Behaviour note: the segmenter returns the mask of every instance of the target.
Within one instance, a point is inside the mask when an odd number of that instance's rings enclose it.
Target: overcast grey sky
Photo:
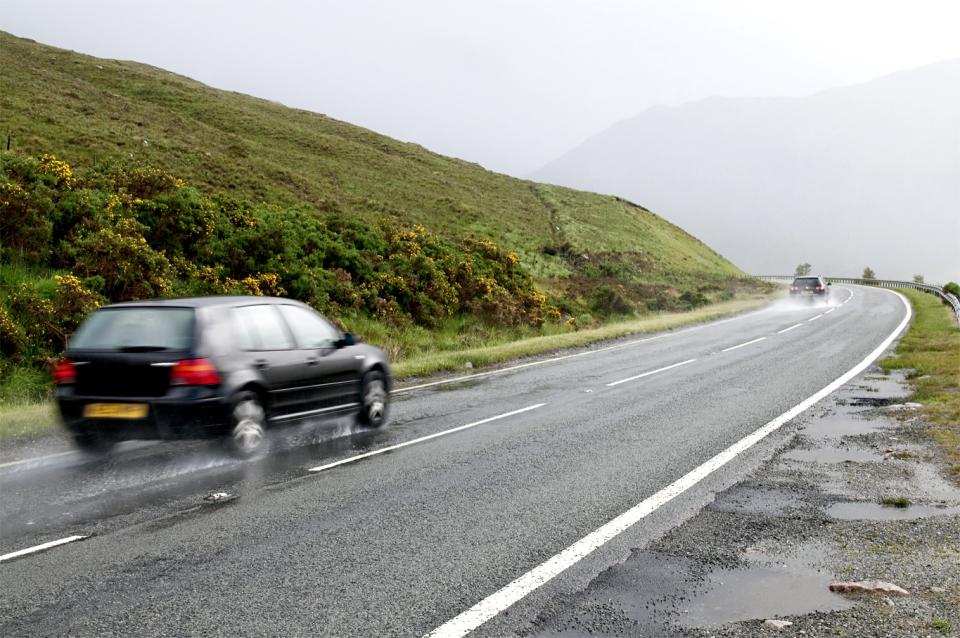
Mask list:
[[[626,2],[573,0],[372,2],[368,1],[313,2],[208,0],[189,2],[3,0],[2,29],[49,44],[103,57],[137,60],[162,67],[211,84],[323,113],[501,171],[522,175],[551,160],[594,133],[656,104],[676,104],[713,95],[801,95],[960,55],[960,2],[953,0],[884,1],[880,0],[657,0]]]

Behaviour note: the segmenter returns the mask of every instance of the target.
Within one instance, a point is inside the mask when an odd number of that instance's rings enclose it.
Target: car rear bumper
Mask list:
[[[198,388],[164,397],[109,397],[81,396],[74,394],[71,388],[59,388],[57,394],[57,401],[64,426],[74,434],[96,434],[117,440],[201,438],[220,435],[225,431],[229,421],[227,404],[219,395],[213,394],[211,390]],[[147,404],[147,413],[145,418],[89,418],[84,416],[85,407],[94,403],[121,404]]]

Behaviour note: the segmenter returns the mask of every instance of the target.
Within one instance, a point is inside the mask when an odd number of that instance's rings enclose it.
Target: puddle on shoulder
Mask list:
[[[703,589],[692,597],[679,617],[680,624],[687,627],[713,627],[727,623],[845,609],[852,607],[856,603],[828,590],[834,574],[812,568],[811,558],[822,555],[822,551],[816,544],[807,544],[789,555],[758,553],[748,558],[750,564],[742,567],[716,569],[707,574]]]
[[[884,458],[878,453],[867,450],[844,446],[839,447],[804,449],[794,449],[785,453],[781,458],[796,461],[825,464],[880,462]]]

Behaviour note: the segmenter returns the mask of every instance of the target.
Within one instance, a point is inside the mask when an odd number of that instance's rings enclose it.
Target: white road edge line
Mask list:
[[[13,461],[0,464],[0,469],[29,463],[42,461],[58,457],[77,454],[77,451],[66,451],[64,452],[56,453],[48,455]]]
[[[816,320],[824,316],[825,313],[821,313],[821,314],[815,316],[807,320],[807,322],[811,322]]]
[[[778,331],[777,334],[782,334],[789,331],[802,326],[802,323],[798,323],[782,330]]]
[[[721,350],[721,352],[728,352],[740,348],[762,341],[768,337],[760,337],[750,341],[733,346],[726,348]]]
[[[623,383],[632,381],[668,370],[694,362],[698,359],[690,359],[685,361],[673,364],[637,375],[606,384],[607,387],[613,387]]]
[[[32,547],[5,554],[0,557],[0,562],[11,560],[22,556],[43,551],[58,546],[88,538],[88,536],[76,535],[78,536],[71,536]]]
[[[824,315],[829,314],[833,312],[838,308],[834,307],[833,307],[823,313]]]
[[[331,463],[307,469],[310,472],[320,472],[350,463],[429,440],[464,430],[543,407],[547,403],[540,403],[520,409],[490,417],[471,423],[418,438],[395,445],[350,457]]]
[[[909,323],[912,313],[911,305],[899,292],[887,291],[898,296],[906,309],[905,317],[889,336],[857,365],[811,396],[721,452],[682,477],[600,527],[499,590],[427,634],[425,638],[461,638],[528,595],[648,515],[678,496],[801,413],[849,381],[866,368],[884,352]]]

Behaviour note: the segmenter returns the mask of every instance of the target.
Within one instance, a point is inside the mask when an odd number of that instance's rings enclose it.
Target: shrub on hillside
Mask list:
[[[28,191],[15,181],[7,180],[0,182],[0,207],[3,211],[0,215],[0,258],[5,260],[18,259],[31,263],[43,263],[49,258],[51,241],[53,232],[52,215],[54,204],[49,195],[49,190],[44,184],[38,184]]]
[[[538,325],[560,315],[536,289],[516,255],[489,241],[471,238],[458,243],[441,239],[422,227],[370,226],[333,216],[323,217],[310,210],[257,206],[236,198],[205,195],[159,169],[100,166],[77,175],[69,165],[52,157],[29,159],[3,156],[4,211],[4,254],[46,267],[68,270],[86,281],[87,286],[113,301],[181,294],[219,294],[226,293],[290,295],[331,313],[348,308],[398,324],[412,323],[431,327],[458,313],[473,313],[499,325]],[[19,243],[7,240],[15,234]]]
[[[12,318],[6,307],[0,305],[0,355],[6,360],[16,362],[22,361],[22,359],[29,347],[28,337],[22,326]]]
[[[84,277],[97,277],[101,282],[101,292],[113,301],[124,301],[165,296],[171,292],[170,264],[165,255],[151,248],[143,234],[146,227],[130,217],[116,217],[101,224],[96,223],[82,227],[65,247],[72,260],[72,271]]]
[[[18,343],[17,355],[20,362],[30,358],[34,362],[42,362],[56,355],[65,347],[67,339],[86,316],[105,301],[102,296],[85,286],[77,277],[70,275],[57,275],[53,277],[54,285],[52,291],[46,286],[32,286],[24,282],[8,296],[9,312],[4,309],[5,316],[17,325],[10,333],[19,341],[19,335],[26,336],[26,345]]]
[[[702,293],[698,291],[685,291],[680,295],[679,299],[682,304],[691,309],[701,307],[709,303],[709,299]]]
[[[622,286],[599,285],[593,292],[591,296],[591,308],[596,311],[604,315],[622,315],[630,313],[634,311],[634,307],[627,297]]]

